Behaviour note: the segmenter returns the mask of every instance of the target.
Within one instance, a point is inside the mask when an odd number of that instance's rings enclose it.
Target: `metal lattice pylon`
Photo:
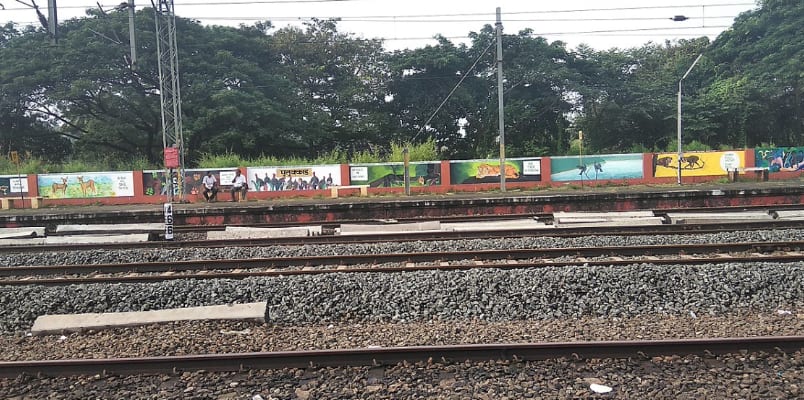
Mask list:
[[[174,186],[172,169],[166,169],[166,179],[168,187],[168,200],[172,201],[174,194],[178,194],[179,198],[183,198],[182,183],[184,164],[184,145],[182,131],[182,119],[179,74],[178,56],[176,40],[176,21],[173,0],[158,0],[158,4],[154,5],[155,24],[157,37],[158,67],[160,83],[160,93],[163,142],[164,148],[174,147],[178,149],[179,163],[178,178]]]

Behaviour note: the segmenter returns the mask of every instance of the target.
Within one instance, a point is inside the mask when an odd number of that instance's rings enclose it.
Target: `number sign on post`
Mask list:
[[[165,203],[164,206],[165,230],[165,240],[173,240],[174,236],[173,227],[173,209],[171,203]]]

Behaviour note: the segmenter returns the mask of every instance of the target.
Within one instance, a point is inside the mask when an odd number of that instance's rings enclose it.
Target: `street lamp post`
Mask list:
[[[678,83],[677,106],[677,152],[678,150],[677,158],[677,182],[680,186],[682,183],[682,167],[681,167],[683,155],[682,142],[682,82],[687,77],[704,54],[700,53],[689,68],[679,81]]]

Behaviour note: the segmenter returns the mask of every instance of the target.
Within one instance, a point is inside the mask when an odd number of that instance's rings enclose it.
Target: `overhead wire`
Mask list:
[[[685,27],[662,27],[590,30],[549,32],[532,32],[531,36],[594,35],[617,36],[633,36],[637,31],[642,35],[650,35],[650,32],[663,32],[672,31],[674,35],[693,36],[706,35],[699,30],[728,28],[730,25],[702,25]],[[444,23],[491,22],[486,19],[402,19],[407,18],[457,17],[489,15],[489,13],[456,13],[454,14],[422,14],[403,16],[390,16],[342,17],[336,19],[345,22]],[[683,7],[717,7],[753,5],[755,3],[743,2],[732,3],[675,5],[656,5],[631,7],[593,8],[562,10],[515,11],[506,13],[506,15],[514,15],[594,12],[676,8]],[[654,21],[672,19],[665,17],[622,17],[529,18],[508,18],[505,22],[543,22],[632,21]],[[358,0],[239,0],[241,1],[175,2],[180,6],[204,6],[223,5],[320,3],[354,1]],[[316,17],[257,17],[251,16],[237,17],[225,16],[227,17],[212,16],[210,17],[184,17],[191,20],[204,21],[279,21],[283,22],[312,20]],[[425,37],[379,37],[361,40],[401,41],[433,40],[436,35]],[[701,19],[720,20],[734,18],[733,16],[707,16],[701,18],[691,17],[687,19]],[[466,39],[469,35],[451,36],[437,35],[449,39]],[[88,6],[61,6],[58,8],[95,8]],[[15,25],[37,24],[37,21],[29,22],[15,22]],[[24,10],[24,8],[12,8],[7,10]]]
[[[669,31],[712,29],[722,29],[727,28],[731,25],[709,25],[704,27],[698,26],[687,27],[641,28],[617,29],[599,30],[556,32],[532,32],[530,36],[549,36],[597,34],[610,34],[606,36],[636,36],[635,32],[641,32],[638,36],[644,36],[645,32],[656,31],[654,32]],[[389,38],[385,37],[371,38],[349,38],[353,40],[372,40],[391,41],[414,40],[434,40],[438,37],[442,37],[446,39],[466,39],[469,35],[453,36],[439,35],[435,36],[405,37],[397,37]],[[292,44],[304,44],[321,43],[320,41],[293,41]],[[685,33],[674,32],[675,35],[680,34],[690,36],[696,36],[702,34],[697,32]],[[34,24],[39,23],[34,21],[27,21],[14,23],[19,25],[28,24]],[[654,35],[662,35],[658,33]]]
[[[733,3],[653,5],[628,7],[592,8],[557,10],[511,11],[507,11],[505,15],[542,14],[578,13],[589,12],[623,11],[636,10],[669,9],[694,8],[715,8],[756,5],[754,2],[735,2]],[[173,1],[177,7],[229,6],[234,5],[283,4],[328,3],[365,1],[363,0],[241,0],[237,1],[190,2]],[[347,17],[343,18],[368,18],[373,19],[386,18],[390,19],[405,18],[427,18],[450,17],[481,16],[493,15],[493,12],[477,12],[471,13],[429,14],[395,15],[374,15]],[[97,3],[89,4],[83,5],[70,5],[58,6],[59,9],[82,9],[97,8]],[[31,9],[26,7],[7,7],[4,11],[22,11]],[[116,0],[112,6],[116,6],[120,3]],[[304,17],[287,17],[291,18],[306,18]]]
[[[483,50],[479,56],[474,62],[470,68],[465,72],[461,78],[453,88],[427,120],[420,128],[416,134],[411,141],[412,142],[423,132],[435,116],[446,103],[455,91],[459,88],[462,83],[469,75],[474,69],[482,58],[487,54],[491,46],[495,44],[495,41],[491,41],[487,47]]]
[[[243,1],[235,1],[223,2],[207,3],[199,2],[191,3],[173,2],[179,5],[184,6],[231,5],[243,5],[266,4],[293,4],[316,3],[352,2],[357,1],[364,1],[362,0],[247,0]],[[58,6],[58,9],[81,9],[96,8],[100,4],[96,3],[95,4]],[[18,11],[29,10],[29,7],[7,7],[3,10],[10,11]],[[118,6],[119,2],[115,2],[114,6]]]
[[[617,17],[615,18],[558,18],[506,19],[505,22],[570,22],[609,21],[613,22],[620,21],[659,21],[673,19],[668,17]],[[492,23],[487,19],[423,19],[419,20],[411,19],[396,19],[392,20],[352,17],[339,17],[334,19],[344,22],[378,22],[385,23],[389,22],[400,23],[452,23],[483,22]],[[185,17],[191,19],[232,21],[251,20],[292,21],[320,19],[325,18],[311,17],[265,17],[245,16],[241,17],[231,16],[211,16],[209,17]],[[706,19],[734,19],[734,15],[726,16],[707,16]],[[688,20],[698,19],[697,18],[688,16]]]

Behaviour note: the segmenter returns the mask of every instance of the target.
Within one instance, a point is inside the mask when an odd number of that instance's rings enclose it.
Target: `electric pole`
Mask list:
[[[497,72],[498,94],[499,120],[499,135],[500,157],[500,188],[501,192],[506,192],[505,181],[505,150],[504,127],[504,105],[503,101],[504,95],[503,81],[504,81],[503,75],[502,40],[502,32],[503,28],[501,20],[501,7],[496,7],[496,22],[495,26],[496,30],[497,50]]]
[[[132,70],[136,70],[137,61],[136,50],[135,27],[135,7],[134,0],[128,0],[129,27],[130,40],[131,68]]]
[[[52,38],[54,45],[58,40],[58,28],[57,7],[56,0],[48,0],[48,26],[47,28]]]
[[[182,130],[182,120],[178,57],[176,41],[176,30],[174,6],[173,0],[160,0],[154,13],[157,37],[158,67],[160,82],[161,115],[166,173],[166,183],[168,187],[168,202],[173,202],[174,194],[178,194],[179,198],[183,198],[182,184],[184,165],[184,148]],[[178,173],[174,179],[174,169]]]

